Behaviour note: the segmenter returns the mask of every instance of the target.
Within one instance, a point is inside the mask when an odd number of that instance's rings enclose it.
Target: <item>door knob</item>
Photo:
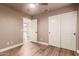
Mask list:
[[[49,33],[50,35],[50,32]]]
[[[72,33],[75,35],[76,35],[76,33]]]

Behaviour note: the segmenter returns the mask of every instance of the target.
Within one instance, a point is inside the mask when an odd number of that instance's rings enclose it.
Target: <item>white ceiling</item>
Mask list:
[[[29,15],[35,15],[45,12],[45,10],[52,11],[50,10],[54,10],[67,6],[72,4],[70,3],[48,3],[48,5],[44,5],[36,4],[34,5],[36,6],[34,10],[34,8],[30,8],[29,10],[28,3],[15,3],[17,4],[13,3],[9,3],[11,4],[8,3],[7,4],[3,4],[18,11],[25,13]]]

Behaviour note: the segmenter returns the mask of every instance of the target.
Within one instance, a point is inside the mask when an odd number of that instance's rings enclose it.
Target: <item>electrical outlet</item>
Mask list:
[[[10,42],[9,41],[5,44],[10,45]]]

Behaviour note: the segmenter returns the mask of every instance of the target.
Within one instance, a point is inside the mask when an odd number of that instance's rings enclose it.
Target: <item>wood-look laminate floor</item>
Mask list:
[[[24,45],[10,50],[0,53],[1,56],[74,56],[74,52],[70,50],[59,48],[51,46],[42,45],[40,44],[27,41],[27,42],[24,43]]]

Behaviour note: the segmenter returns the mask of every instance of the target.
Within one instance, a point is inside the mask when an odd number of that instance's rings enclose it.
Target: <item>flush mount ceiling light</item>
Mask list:
[[[31,8],[35,8],[36,7],[35,4],[29,4],[30,9]]]
[[[49,5],[47,4],[49,3],[31,3],[27,4],[27,11],[29,12],[33,12],[33,13],[38,11],[40,7],[45,6]]]
[[[33,12],[33,13],[37,11],[39,8],[38,9],[39,5],[35,3],[31,3],[27,5],[28,9],[27,8],[28,12]]]
[[[49,4],[47,3],[33,3],[28,5],[30,6],[28,7],[32,8],[36,8],[36,6],[41,5],[45,6]]]

